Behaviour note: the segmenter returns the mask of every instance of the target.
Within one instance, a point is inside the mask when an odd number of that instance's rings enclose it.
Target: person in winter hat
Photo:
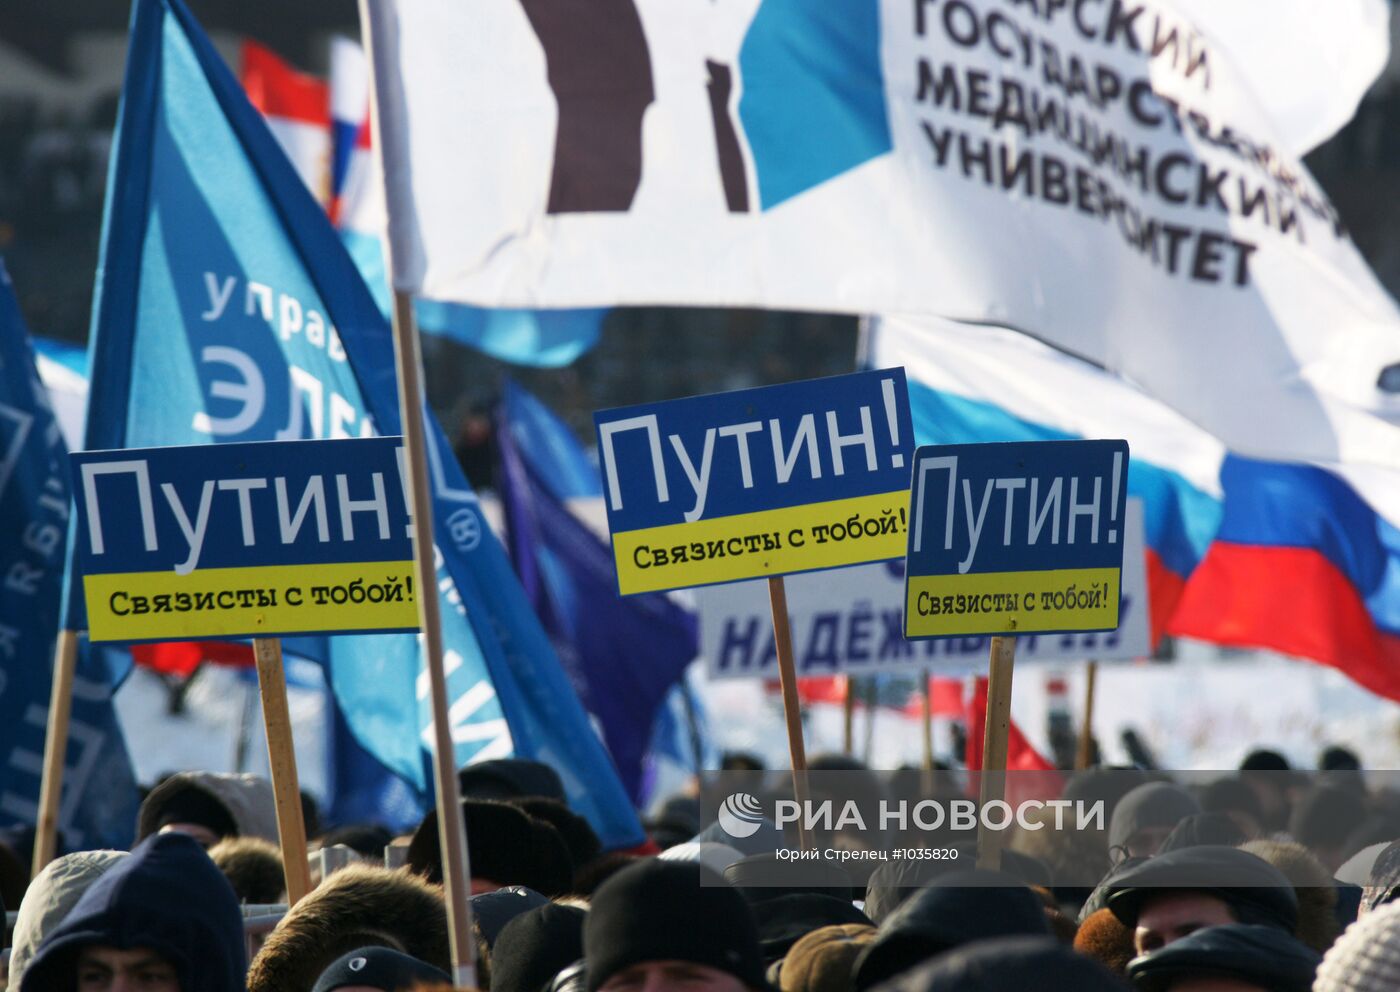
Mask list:
[[[523,913],[505,925],[492,948],[491,992],[546,992],[555,975],[583,956],[582,933],[586,912],[577,907],[552,903]]]
[[[88,887],[62,922],[48,934],[24,972],[20,992],[73,992],[117,986],[151,992],[242,992],[246,965],[242,917],[232,887],[194,839],[176,832],[150,837]]]
[[[849,992],[859,954],[876,937],[877,929],[867,924],[843,924],[823,927],[806,934],[794,944],[777,968],[777,983],[783,992]],[[774,970],[770,967],[770,977]]]
[[[423,983],[450,983],[450,977],[446,972],[402,953],[383,947],[372,946],[357,949],[346,954],[334,962],[322,973],[311,992],[403,992],[420,987]]]
[[[1152,953],[1135,959],[1129,963],[1126,973],[1140,992],[1186,992],[1210,981],[1206,988],[1225,988],[1233,992],[1310,992],[1321,955],[1275,927],[1230,924],[1199,930]]]
[[[1389,992],[1400,987],[1400,903],[1387,903],[1361,917],[1343,933],[1323,957],[1313,985],[1313,992]]]
[[[967,870],[938,877],[929,887],[917,893],[884,921],[875,940],[862,952],[854,976],[853,987],[857,992],[870,988],[939,955],[969,943],[998,937],[1028,935],[1049,937],[1052,932],[1043,901],[1026,886],[1001,873],[982,870]]]
[[[368,946],[384,946],[447,971],[450,967],[447,915],[441,890],[406,872],[365,865],[351,865],[335,873],[293,907],[270,934],[252,962],[247,978],[248,992],[310,992],[321,974],[337,959],[348,952]]]
[[[208,849],[209,856],[229,880],[241,902],[252,904],[274,904],[284,902],[285,874],[280,847],[258,837],[231,837],[220,841]]]
[[[473,895],[512,885],[526,886],[548,896],[565,895],[573,890],[574,866],[566,845],[556,829],[548,822],[532,817],[517,807],[503,802],[464,800],[462,804]],[[407,863],[410,870],[434,884],[442,883],[442,870],[437,814],[435,808],[427,813],[410,842]]]
[[[60,857],[49,863],[30,884],[19,906],[14,928],[9,967],[9,988],[19,988],[25,970],[47,935],[61,923],[88,888],[119,861],[129,856],[128,852],[100,850],[71,853]]]
[[[1126,992],[1128,987],[1118,978],[1093,961],[1079,955],[1048,937],[1020,936],[986,940],[952,951],[875,987],[877,992],[1006,992],[1010,990],[1033,990],[1037,992]]]
[[[767,987],[758,934],[749,905],[722,877],[695,862],[670,862],[647,858],[620,871],[597,889],[585,920],[583,933],[588,992],[656,991],[684,987],[690,992],[759,992]]]
[[[1337,909],[1339,887],[1323,865],[1303,845],[1285,841],[1259,839],[1242,845],[1241,849],[1258,856],[1276,867],[1292,883],[1298,902],[1298,920],[1295,930],[1295,936],[1318,953],[1324,953],[1335,940],[1341,928],[1338,922]]]
[[[1115,807],[1110,821],[1108,839],[1111,857],[1115,862],[1124,857],[1144,856],[1150,857],[1158,853],[1163,843],[1181,821],[1201,811],[1199,803],[1184,789],[1166,782],[1149,782],[1127,792]]]
[[[816,893],[789,893],[772,900],[750,904],[753,911],[765,962],[771,964],[782,959],[800,938],[819,928],[838,925],[871,925],[870,919],[849,900]]]
[[[1135,957],[1134,930],[1126,926],[1106,907],[1095,911],[1080,922],[1072,943],[1075,951],[1098,962],[1115,974],[1124,976],[1128,962]]]
[[[1114,877],[1107,885],[1107,906],[1125,925],[1135,928],[1135,948],[1138,954],[1149,953],[1204,927],[1236,923],[1272,925],[1292,936],[1296,932],[1298,908],[1295,892],[1287,877],[1263,859],[1237,848],[1204,846],[1182,849],[1152,858]]]
[[[264,779],[252,775],[205,772],[182,772],[164,779],[142,802],[138,816],[137,839],[141,840],[155,833],[174,831],[192,835],[207,849],[225,837],[257,837],[276,843],[278,839],[274,797],[270,784]]]

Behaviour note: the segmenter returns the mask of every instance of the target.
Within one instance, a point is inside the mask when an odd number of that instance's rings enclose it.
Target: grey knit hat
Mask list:
[[[1352,924],[1325,954],[1316,976],[1312,992],[1372,992],[1400,988],[1400,903],[1389,903],[1367,914]]]

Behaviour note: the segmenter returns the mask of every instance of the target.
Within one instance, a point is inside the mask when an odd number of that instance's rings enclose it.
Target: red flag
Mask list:
[[[1004,799],[1014,805],[1033,799],[1045,800],[1059,797],[1063,790],[1063,778],[1055,769],[1053,764],[1037,752],[1013,721],[1009,724],[1007,762],[1007,771],[1012,772],[1038,772],[1043,774],[1010,776],[1007,781]],[[965,762],[969,771],[981,771],[982,765],[988,690],[988,678],[978,676],[968,708],[968,732]],[[977,776],[973,776],[974,788]]]
[[[248,668],[254,666],[254,656],[251,646],[234,642],[204,641],[200,642],[168,642],[156,644],[134,645],[131,649],[133,659],[136,664],[165,675],[172,675],[189,678],[203,661],[227,666]]]

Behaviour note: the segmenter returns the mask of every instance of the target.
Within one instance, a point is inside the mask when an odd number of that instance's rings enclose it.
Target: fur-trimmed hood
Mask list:
[[[270,934],[248,972],[247,992],[310,992],[322,972],[340,956],[364,946],[386,946],[451,972],[446,910],[441,890],[402,870],[394,871],[368,865],[353,865],[338,872],[298,903]]]

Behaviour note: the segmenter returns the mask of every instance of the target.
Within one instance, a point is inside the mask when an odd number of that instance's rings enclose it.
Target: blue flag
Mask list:
[[[663,594],[640,595],[623,600],[617,593],[611,549],[566,507],[564,500],[602,494],[597,469],[590,465],[568,429],[526,390],[508,382],[497,435],[503,464],[502,499],[506,510],[513,556],[524,584],[587,708],[596,718],[629,794],[640,800],[644,765],[659,707],[698,652],[697,618]]]
[[[91,449],[400,433],[392,344],[387,325],[334,231],[203,32],[180,0],[137,0],[108,194],[91,345],[92,386],[85,443]],[[543,761],[558,769],[572,803],[611,847],[635,844],[643,836],[634,810],[439,429],[427,411],[436,545],[452,735],[458,765],[511,754]],[[430,712],[417,639],[412,635],[329,637],[319,646],[302,638],[288,648],[324,659],[333,691],[351,732],[367,752],[426,799],[431,777],[425,774]],[[81,624],[81,596],[69,595],[70,623]]]
[[[0,262],[0,768],[0,826],[35,824],[37,815],[70,502],[66,448],[35,366],[35,358],[6,271]],[[126,847],[132,842],[139,799],[133,771],[110,697],[124,673],[122,652],[94,649],[82,643],[76,672],[59,823],[64,847]]]

